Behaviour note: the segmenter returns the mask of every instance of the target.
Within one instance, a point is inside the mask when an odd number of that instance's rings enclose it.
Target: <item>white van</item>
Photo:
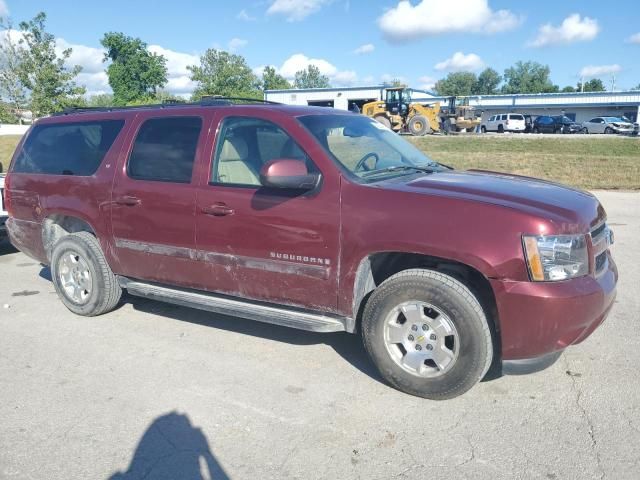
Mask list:
[[[489,131],[494,131],[500,133],[509,131],[512,132],[524,132],[526,128],[525,117],[521,114],[508,113],[510,114],[498,114],[492,116],[481,125],[481,130],[483,134]]]

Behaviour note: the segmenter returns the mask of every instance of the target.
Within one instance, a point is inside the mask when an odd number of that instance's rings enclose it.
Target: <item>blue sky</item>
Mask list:
[[[512,2],[500,0],[422,0],[400,1],[331,0],[183,1],[178,4],[138,0],[80,1],[76,0],[0,0],[0,13],[8,14],[15,22],[30,18],[43,9],[48,14],[48,28],[59,40],[60,45],[74,47],[74,61],[85,68],[80,80],[92,92],[108,91],[98,40],[106,31],[121,31],[141,38],[169,60],[170,79],[168,89],[177,93],[187,94],[193,86],[188,79],[185,66],[196,61],[199,54],[211,47],[227,49],[243,55],[253,69],[272,64],[288,77],[311,62],[331,77],[333,85],[376,84],[399,77],[415,87],[428,87],[451,71],[462,70],[478,71],[488,65],[501,73],[518,60],[532,60],[550,65],[553,81],[561,86],[577,84],[581,73],[601,78],[610,89],[611,74],[615,73],[617,89],[632,88],[640,83],[640,2],[636,0],[617,0],[614,8],[612,2],[539,0],[535,2]]]

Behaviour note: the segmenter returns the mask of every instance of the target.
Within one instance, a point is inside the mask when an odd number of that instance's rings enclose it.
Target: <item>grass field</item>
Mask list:
[[[560,137],[504,135],[506,136],[447,136],[405,137],[434,159],[459,169],[479,168],[544,178],[587,189],[609,189],[640,190],[640,138],[626,138],[594,136]],[[20,136],[0,136],[0,161],[5,171]]]
[[[2,164],[2,171],[6,172],[10,161],[14,151],[21,137],[17,135],[4,135],[0,137],[0,164]]]
[[[506,135],[504,136],[430,136],[418,138],[408,137],[415,145],[426,153],[433,159],[460,169],[475,168],[506,172],[543,178],[587,189],[611,189],[640,190],[640,138],[629,138],[594,136],[582,136],[560,137]]]

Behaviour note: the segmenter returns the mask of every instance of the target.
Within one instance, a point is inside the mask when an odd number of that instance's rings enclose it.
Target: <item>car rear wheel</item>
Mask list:
[[[79,232],[62,237],[54,247],[51,260],[52,279],[56,290],[61,300],[69,310],[79,315],[88,316],[96,316],[113,310],[120,300],[122,291],[102,252],[100,245],[96,237],[87,232]]]
[[[478,300],[464,284],[450,276],[436,271],[420,269],[411,269],[399,273],[384,281],[371,295],[364,310],[362,322],[363,341],[366,349],[383,378],[394,387],[406,393],[435,400],[443,400],[461,395],[480,381],[489,369],[493,354],[491,334],[485,314]]]

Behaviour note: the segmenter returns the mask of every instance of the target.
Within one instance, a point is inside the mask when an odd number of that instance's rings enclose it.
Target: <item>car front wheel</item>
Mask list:
[[[450,276],[433,270],[411,269],[394,275],[382,283],[369,298],[363,314],[362,325],[363,340],[366,349],[384,379],[393,386],[406,393],[434,400],[450,399],[465,393],[484,377],[490,366],[493,354],[491,332],[484,312],[478,300],[464,284]]]

